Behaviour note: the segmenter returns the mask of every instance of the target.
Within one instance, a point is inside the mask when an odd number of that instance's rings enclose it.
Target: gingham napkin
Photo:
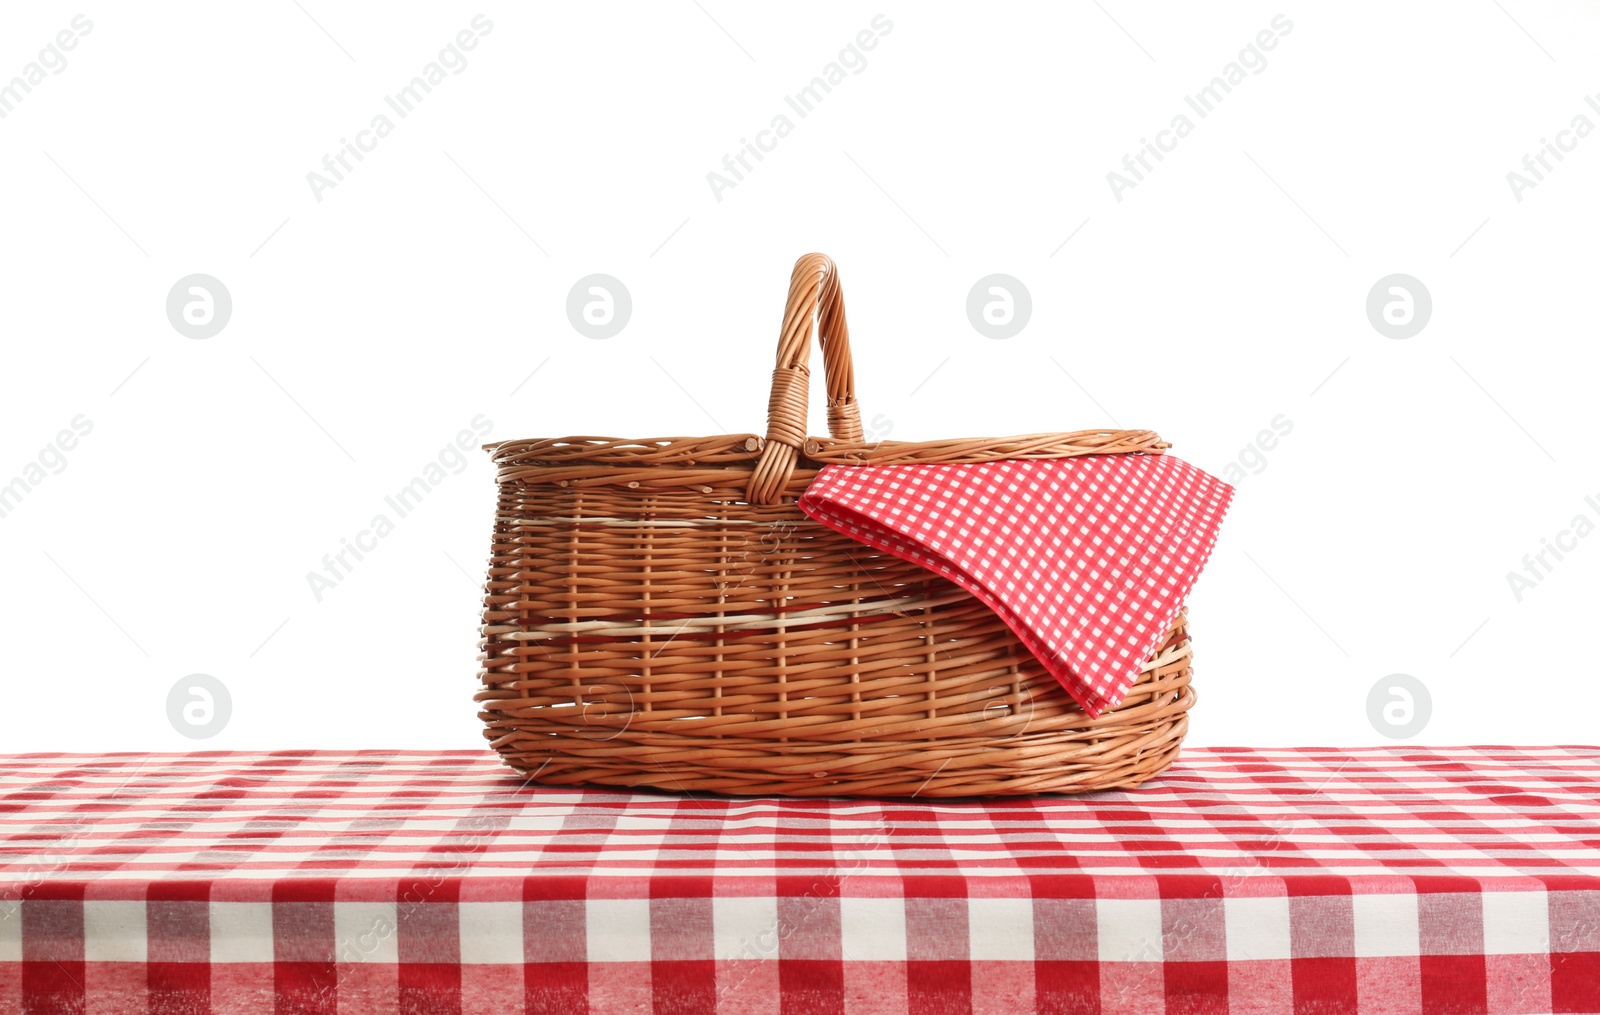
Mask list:
[[[1208,557],[1234,490],[1231,486],[1172,455],[1129,454],[965,464],[824,467],[802,496],[798,506],[811,517],[864,543],[923,566],[959,584],[995,611],[1091,717],[1120,703],[1183,604]]]

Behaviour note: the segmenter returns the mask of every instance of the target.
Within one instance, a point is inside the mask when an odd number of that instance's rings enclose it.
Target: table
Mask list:
[[[1171,771],[1134,792],[964,802],[744,799],[528,786],[485,751],[25,755],[0,758],[0,1012],[164,1013],[527,1012],[793,1013],[958,1012],[1600,1012],[1600,747],[1187,749]]]

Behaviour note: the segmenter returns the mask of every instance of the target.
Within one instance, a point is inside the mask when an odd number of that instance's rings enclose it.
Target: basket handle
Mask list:
[[[814,320],[824,359],[827,393],[827,417],[830,434],[839,441],[858,442],[864,438],[859,409],[855,399],[853,370],[843,296],[836,266],[830,257],[814,252],[801,257],[794,266],[772,380],[766,440],[750,480],[747,499],[750,504],[769,504],[776,500],[794,472],[806,434],[808,412],[810,339]]]

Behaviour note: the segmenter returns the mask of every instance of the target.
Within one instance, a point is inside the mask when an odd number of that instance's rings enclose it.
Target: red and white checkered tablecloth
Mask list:
[[[736,799],[527,786],[485,752],[315,752],[0,756],[0,1013],[492,1013],[549,1012],[772,1013],[1259,1012],[1508,1013],[1600,1011],[1600,747],[1188,750],[1170,771],[1136,792],[963,802]]]

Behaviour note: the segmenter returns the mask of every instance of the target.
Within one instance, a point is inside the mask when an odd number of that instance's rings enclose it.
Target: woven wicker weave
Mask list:
[[[636,440],[589,437],[507,441],[487,447],[498,467],[499,496],[484,614],[480,706],[490,742],[512,768],[540,783],[608,785],[736,794],[944,796],[1072,792],[1137,785],[1166,768],[1176,756],[1191,706],[1190,648],[1182,613],[1120,706],[1090,720],[996,615],[955,584],[906,561],[863,545],[804,516],[795,502],[822,465],[978,461],[1160,452],[1169,447],[1150,431],[1090,431],[993,439],[864,443],[856,400],[843,301],[832,260],[813,253],[796,263],[781,335],[766,434]],[[825,354],[830,439],[805,437],[809,346],[814,324]]]

